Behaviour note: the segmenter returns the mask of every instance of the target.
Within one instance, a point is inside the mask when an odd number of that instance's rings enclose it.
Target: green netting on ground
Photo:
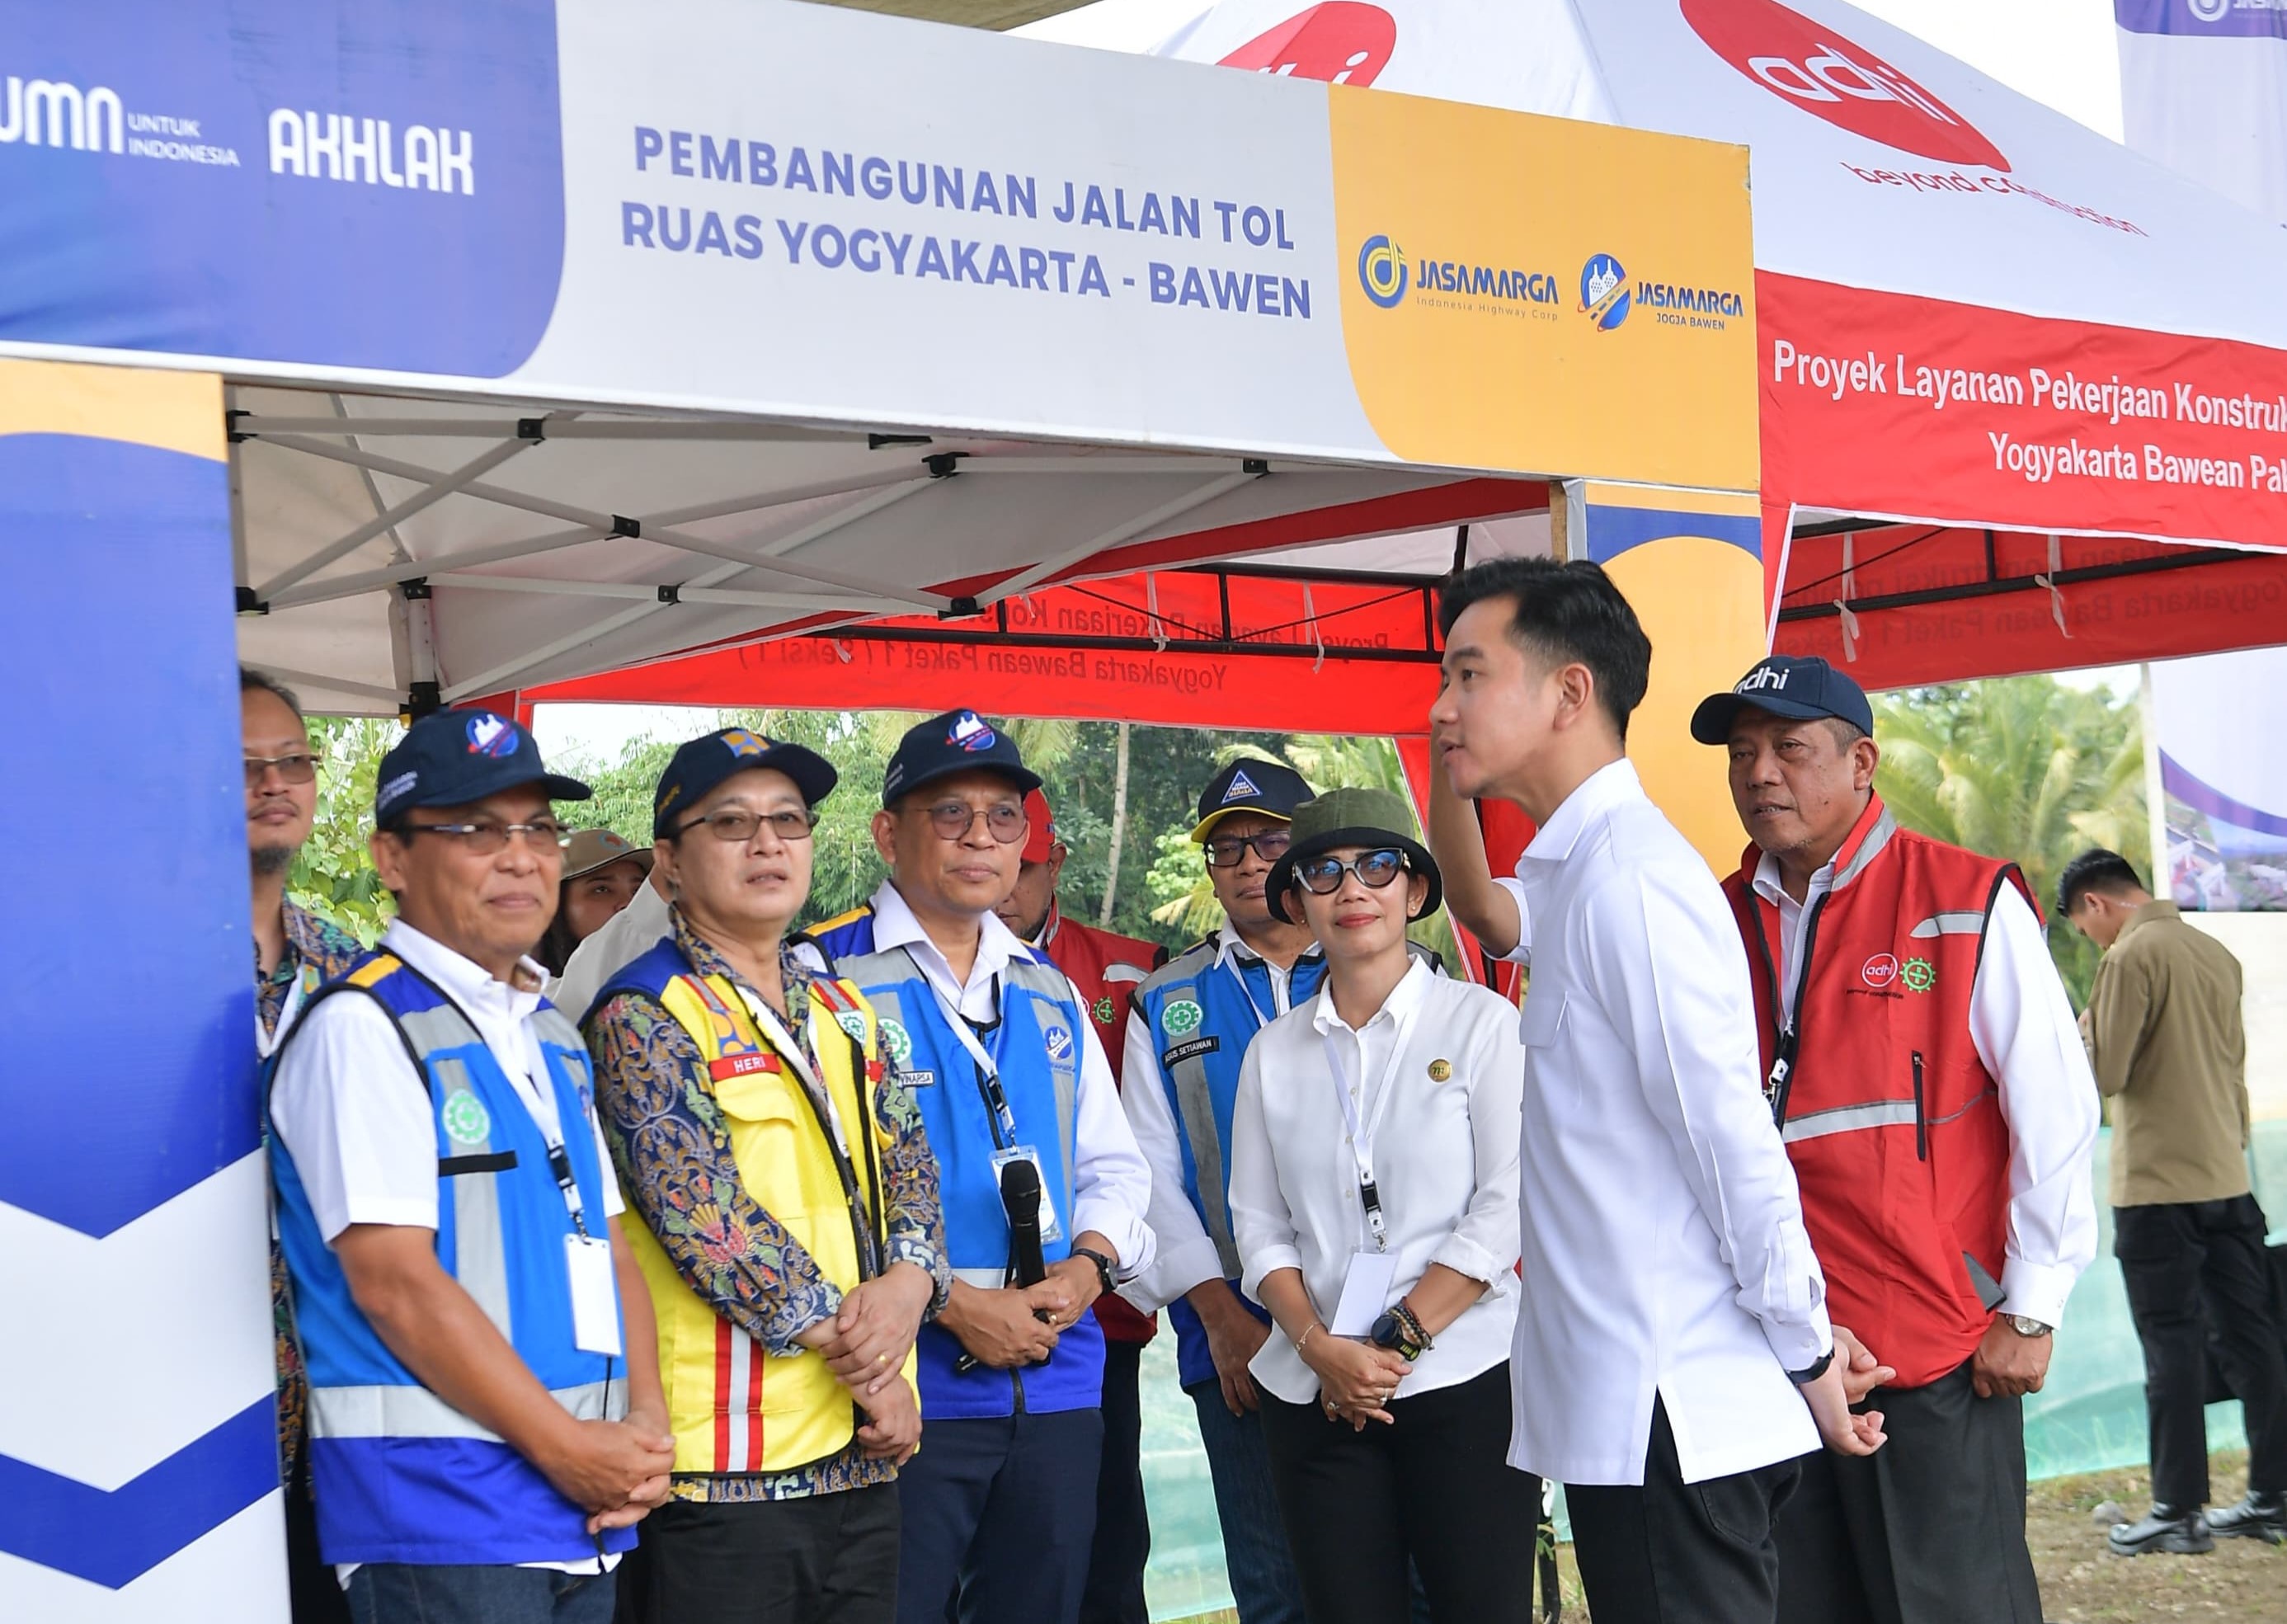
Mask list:
[[[2026,1403],[2028,1464],[2034,1477],[2069,1475],[2144,1462],[2147,1451],[2141,1359],[2111,1248],[2110,1208],[2105,1204],[2109,1131],[2100,1138],[2093,1176],[2101,1224],[2099,1256],[2072,1295],[2046,1390]],[[1146,1586],[1153,1620],[1184,1620],[1231,1606],[1208,1470],[1199,1446],[1193,1403],[1177,1386],[1172,1335],[1164,1329],[1144,1358],[1143,1452],[1153,1541]],[[2256,1125],[2255,1183],[2279,1240],[2287,1239],[2287,1121]],[[2212,1447],[2244,1447],[2244,1436],[2237,1403],[2212,1406],[2208,1414]]]

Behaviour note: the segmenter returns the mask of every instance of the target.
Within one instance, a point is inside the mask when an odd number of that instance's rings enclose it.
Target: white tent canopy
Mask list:
[[[264,607],[241,621],[245,656],[304,686],[305,702],[333,711],[393,710],[414,683],[435,682],[445,702],[619,666],[771,629],[956,609],[953,588],[988,601],[1072,573],[1109,549],[1159,543],[1173,558],[1250,551],[1233,533],[1280,519],[1279,534],[1331,541],[1401,527],[1361,505],[1412,495],[1436,507],[1459,501],[1465,517],[1544,508],[1544,482],[1467,480],[1444,474],[852,428],[795,428],[753,418],[646,416],[249,387],[235,391],[245,599]],[[1415,551],[1452,552],[1451,533]]]

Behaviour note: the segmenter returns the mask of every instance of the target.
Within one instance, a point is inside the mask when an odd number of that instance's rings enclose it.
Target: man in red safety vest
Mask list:
[[[1139,1313],[1115,1293],[1104,1293],[1093,1306],[1106,1341],[1103,1404],[1104,1435],[1095,1535],[1079,1624],[1146,1624],[1143,1575],[1151,1541],[1140,1467],[1140,1355],[1158,1329],[1156,1318]],[[1165,947],[1072,921],[1061,914],[1056,888],[1068,852],[1045,796],[1036,788],[1025,799],[1029,831],[1016,888],[995,911],[1018,939],[1041,950],[1074,983],[1119,1082],[1129,1002],[1136,989],[1167,956]]]
[[[1800,1182],[1805,1222],[1824,1271],[1849,1397],[1885,1415],[1888,1446],[1870,1457],[1808,1456],[1800,1488],[1777,1517],[1782,1623],[2039,1624],[2039,1596],[2024,1533],[2025,1478],[2022,1396],[2042,1386],[2064,1303],[2097,1240],[2090,1167],[2099,1116],[2093,1081],[2030,891],[2017,867],[1901,829],[1876,792],[1872,707],[1858,685],[1819,659],[1770,656],[1694,714],[1694,738],[1728,749],[1732,797],[1753,844],[1726,887],[1749,957],[1767,1090]]]

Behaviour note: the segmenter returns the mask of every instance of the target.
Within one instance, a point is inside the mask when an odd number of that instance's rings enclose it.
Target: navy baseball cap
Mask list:
[[[1691,737],[1705,745],[1726,745],[1738,713],[1748,707],[1788,718],[1834,717],[1848,722],[1868,735],[1873,733],[1873,717],[1866,693],[1852,678],[1835,669],[1824,658],[1771,655],[1758,662],[1729,692],[1709,696],[1697,708],[1690,724]]]
[[[1025,796],[1041,788],[1043,780],[1025,767],[1014,740],[971,709],[959,709],[944,713],[915,725],[904,734],[884,772],[882,798],[884,808],[932,781],[957,773],[977,771],[998,773]]]
[[[590,787],[578,780],[546,772],[538,747],[529,732],[510,719],[484,709],[449,709],[432,712],[414,722],[404,738],[383,757],[376,773],[376,823],[384,828],[403,812],[416,807],[467,805],[509,788],[536,783],[552,801],[578,801],[591,798]]]
[[[1215,824],[1229,814],[1245,812],[1290,821],[1298,807],[1312,798],[1313,791],[1299,773],[1284,765],[1260,758],[1244,757],[1231,763],[1212,778],[1198,802],[1198,820],[1189,836],[1193,844],[1205,844]]]
[[[838,772],[827,760],[801,745],[778,741],[744,727],[725,728],[681,745],[663,771],[654,794],[653,839],[671,838],[677,832],[676,819],[731,776],[753,769],[774,769],[790,778],[806,805],[815,806],[830,794],[838,781]]]

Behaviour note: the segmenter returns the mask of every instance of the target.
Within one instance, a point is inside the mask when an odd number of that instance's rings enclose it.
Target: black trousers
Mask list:
[[[291,1479],[283,1486],[283,1505],[292,1624],[350,1624],[351,1615],[345,1594],[333,1566],[320,1557],[308,1477],[306,1443]]]
[[[1663,1402],[1656,1400],[1642,1485],[1565,1485],[1577,1557],[1590,1612],[1599,1624],[1772,1624],[1777,1604],[1779,1561],[1773,1537],[1774,1516],[1797,1484],[1799,1463],[1793,1460],[1690,1485],[1683,1481],[1672,1429]]]
[[[1140,1364],[1144,1345],[1106,1339],[1102,1405],[1103,1452],[1096,1487],[1096,1516],[1088,1572],[1080,1613],[1080,1624],[1148,1624],[1144,1577],[1151,1545],[1140,1462]]]
[[[1103,1423],[1099,1409],[1090,1409],[927,1421],[922,1449],[901,1471],[898,1485],[904,1525],[898,1561],[899,1624],[946,1624],[949,1603],[961,1624],[1075,1624],[1092,1539]]]
[[[622,1565],[621,1619],[638,1617],[657,1624],[891,1624],[895,1612],[900,1528],[898,1490],[893,1482],[808,1498],[773,1501],[699,1502],[669,1500],[640,1524],[640,1553]]]
[[[2287,1364],[2274,1310],[2265,1249],[2266,1220],[2253,1197],[2245,1195],[2224,1200],[2115,1208],[2115,1253],[2123,1268],[2128,1300],[2143,1351],[2155,1500],[2175,1508],[2204,1506],[2210,1490],[2204,1406],[2210,1329],[2227,1379],[2244,1405],[2251,1488],[2267,1493],[2287,1489]]]
[[[1778,1517],[1782,1624],[2042,1624],[2038,1587],[2025,1537],[2026,1478],[2022,1399],[1976,1398],[1968,1364],[1922,1388],[1876,1390],[1861,1407],[1882,1412],[1888,1440],[1873,1457],[1844,1457],[1824,1452],[1804,1458],[1801,1485]]]
[[[1293,1405],[1263,1392],[1261,1414],[1273,1479],[1310,1624],[1402,1624],[1411,1612],[1410,1557],[1436,1624],[1527,1624],[1540,1481],[1506,1462],[1511,1417],[1508,1368],[1503,1364],[1462,1383],[1391,1401],[1392,1424],[1370,1423],[1361,1431],[1327,1417],[1317,1403]]]

